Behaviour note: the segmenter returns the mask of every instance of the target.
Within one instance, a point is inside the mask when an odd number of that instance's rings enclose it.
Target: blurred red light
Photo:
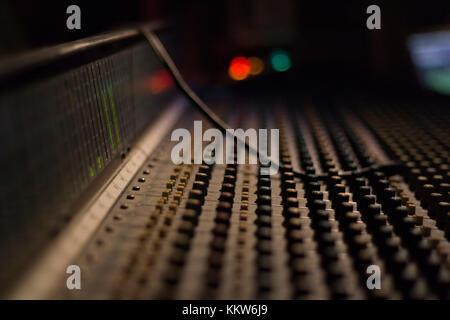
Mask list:
[[[251,67],[250,62],[247,58],[243,57],[236,57],[230,62],[229,71],[230,77],[234,79],[235,80],[241,80],[246,78],[249,74]]]
[[[162,92],[173,85],[173,81],[172,77],[169,72],[165,69],[162,69],[150,76],[149,82],[149,86],[150,90],[153,94],[157,94]]]

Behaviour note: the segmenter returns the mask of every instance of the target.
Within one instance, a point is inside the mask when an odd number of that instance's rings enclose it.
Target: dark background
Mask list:
[[[215,83],[230,82],[227,72],[229,61],[237,55],[266,57],[272,48],[281,47],[288,50],[292,58],[293,66],[288,80],[308,83],[335,84],[350,81],[363,85],[408,86],[416,81],[405,44],[405,39],[409,34],[450,24],[450,1],[337,1],[255,0],[203,1],[155,0],[123,1],[13,1],[7,0],[0,3],[0,57],[5,58],[30,49],[70,41],[113,29],[149,21],[161,20],[168,21],[177,35],[176,60],[182,71],[192,83]],[[366,25],[366,7],[375,3],[381,7],[382,30],[367,30]],[[67,30],[66,25],[66,7],[72,3],[81,7],[81,30]]]

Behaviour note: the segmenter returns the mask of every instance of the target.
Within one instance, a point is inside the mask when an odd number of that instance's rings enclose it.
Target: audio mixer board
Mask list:
[[[2,188],[2,255],[10,262],[2,265],[2,295],[9,298],[91,299],[450,299],[450,115],[448,106],[440,99],[359,99],[347,97],[326,102],[292,94],[286,96],[266,93],[269,98],[238,94],[205,95],[206,101],[234,128],[275,128],[280,130],[280,168],[276,175],[261,175],[259,164],[173,164],[171,134],[177,127],[193,131],[194,120],[203,120],[203,130],[213,126],[172,88],[163,93],[148,92],[149,75],[161,74],[161,68],[148,45],[139,39],[119,50],[85,64],[52,74],[45,82],[16,87],[1,99],[2,137],[16,135],[4,149],[10,170],[7,174],[10,184]],[[82,276],[82,290],[68,290],[66,268],[70,265],[80,266]],[[381,289],[371,289],[367,287],[368,267],[374,265],[381,270]],[[402,164],[396,172],[362,169],[395,161]],[[299,179],[293,171],[304,171],[306,176]],[[341,172],[356,172],[344,176]]]

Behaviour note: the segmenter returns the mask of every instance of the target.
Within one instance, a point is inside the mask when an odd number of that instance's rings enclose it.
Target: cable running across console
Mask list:
[[[162,43],[159,38],[154,32],[150,31],[144,26],[139,29],[143,36],[144,36],[163,64],[168,70],[174,79],[176,85],[202,114],[206,117],[220,130],[224,132],[231,127],[209,108],[206,104],[190,87],[186,82]],[[398,173],[404,168],[403,164],[395,162],[391,162],[380,165],[374,165],[354,171],[342,171],[338,172],[338,175],[343,178],[350,178],[354,176],[364,176],[376,171],[381,171],[388,175],[393,175]],[[295,177],[302,179],[307,179],[308,175],[304,172],[294,170]],[[245,141],[242,141],[245,145],[246,149],[260,156],[260,152],[251,146]],[[318,179],[322,181],[329,178],[328,174],[323,174],[314,176]],[[280,166],[276,162],[275,165]],[[263,154],[262,156],[267,156]]]

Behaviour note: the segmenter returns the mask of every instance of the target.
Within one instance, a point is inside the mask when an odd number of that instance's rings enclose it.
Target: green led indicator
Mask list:
[[[109,118],[108,109],[106,101],[106,98],[104,93],[102,93],[103,100],[104,104],[106,117],[108,126],[109,134],[112,147],[113,152],[115,152],[115,148],[112,134],[110,121]]]
[[[90,167],[90,176],[93,177],[94,176],[94,172],[92,167]]]
[[[271,52],[270,57],[271,63],[274,70],[279,72],[283,72],[289,70],[291,66],[291,61],[289,56],[285,50],[280,49],[276,49]]]
[[[113,90],[109,89],[109,95],[111,103],[112,113],[113,113],[113,117],[115,128],[118,144],[119,147],[120,145],[120,139],[118,123],[116,113],[115,106],[113,98],[112,91]]]
[[[99,155],[97,159],[98,165],[98,166],[101,170],[102,166],[101,162],[101,158]]]

